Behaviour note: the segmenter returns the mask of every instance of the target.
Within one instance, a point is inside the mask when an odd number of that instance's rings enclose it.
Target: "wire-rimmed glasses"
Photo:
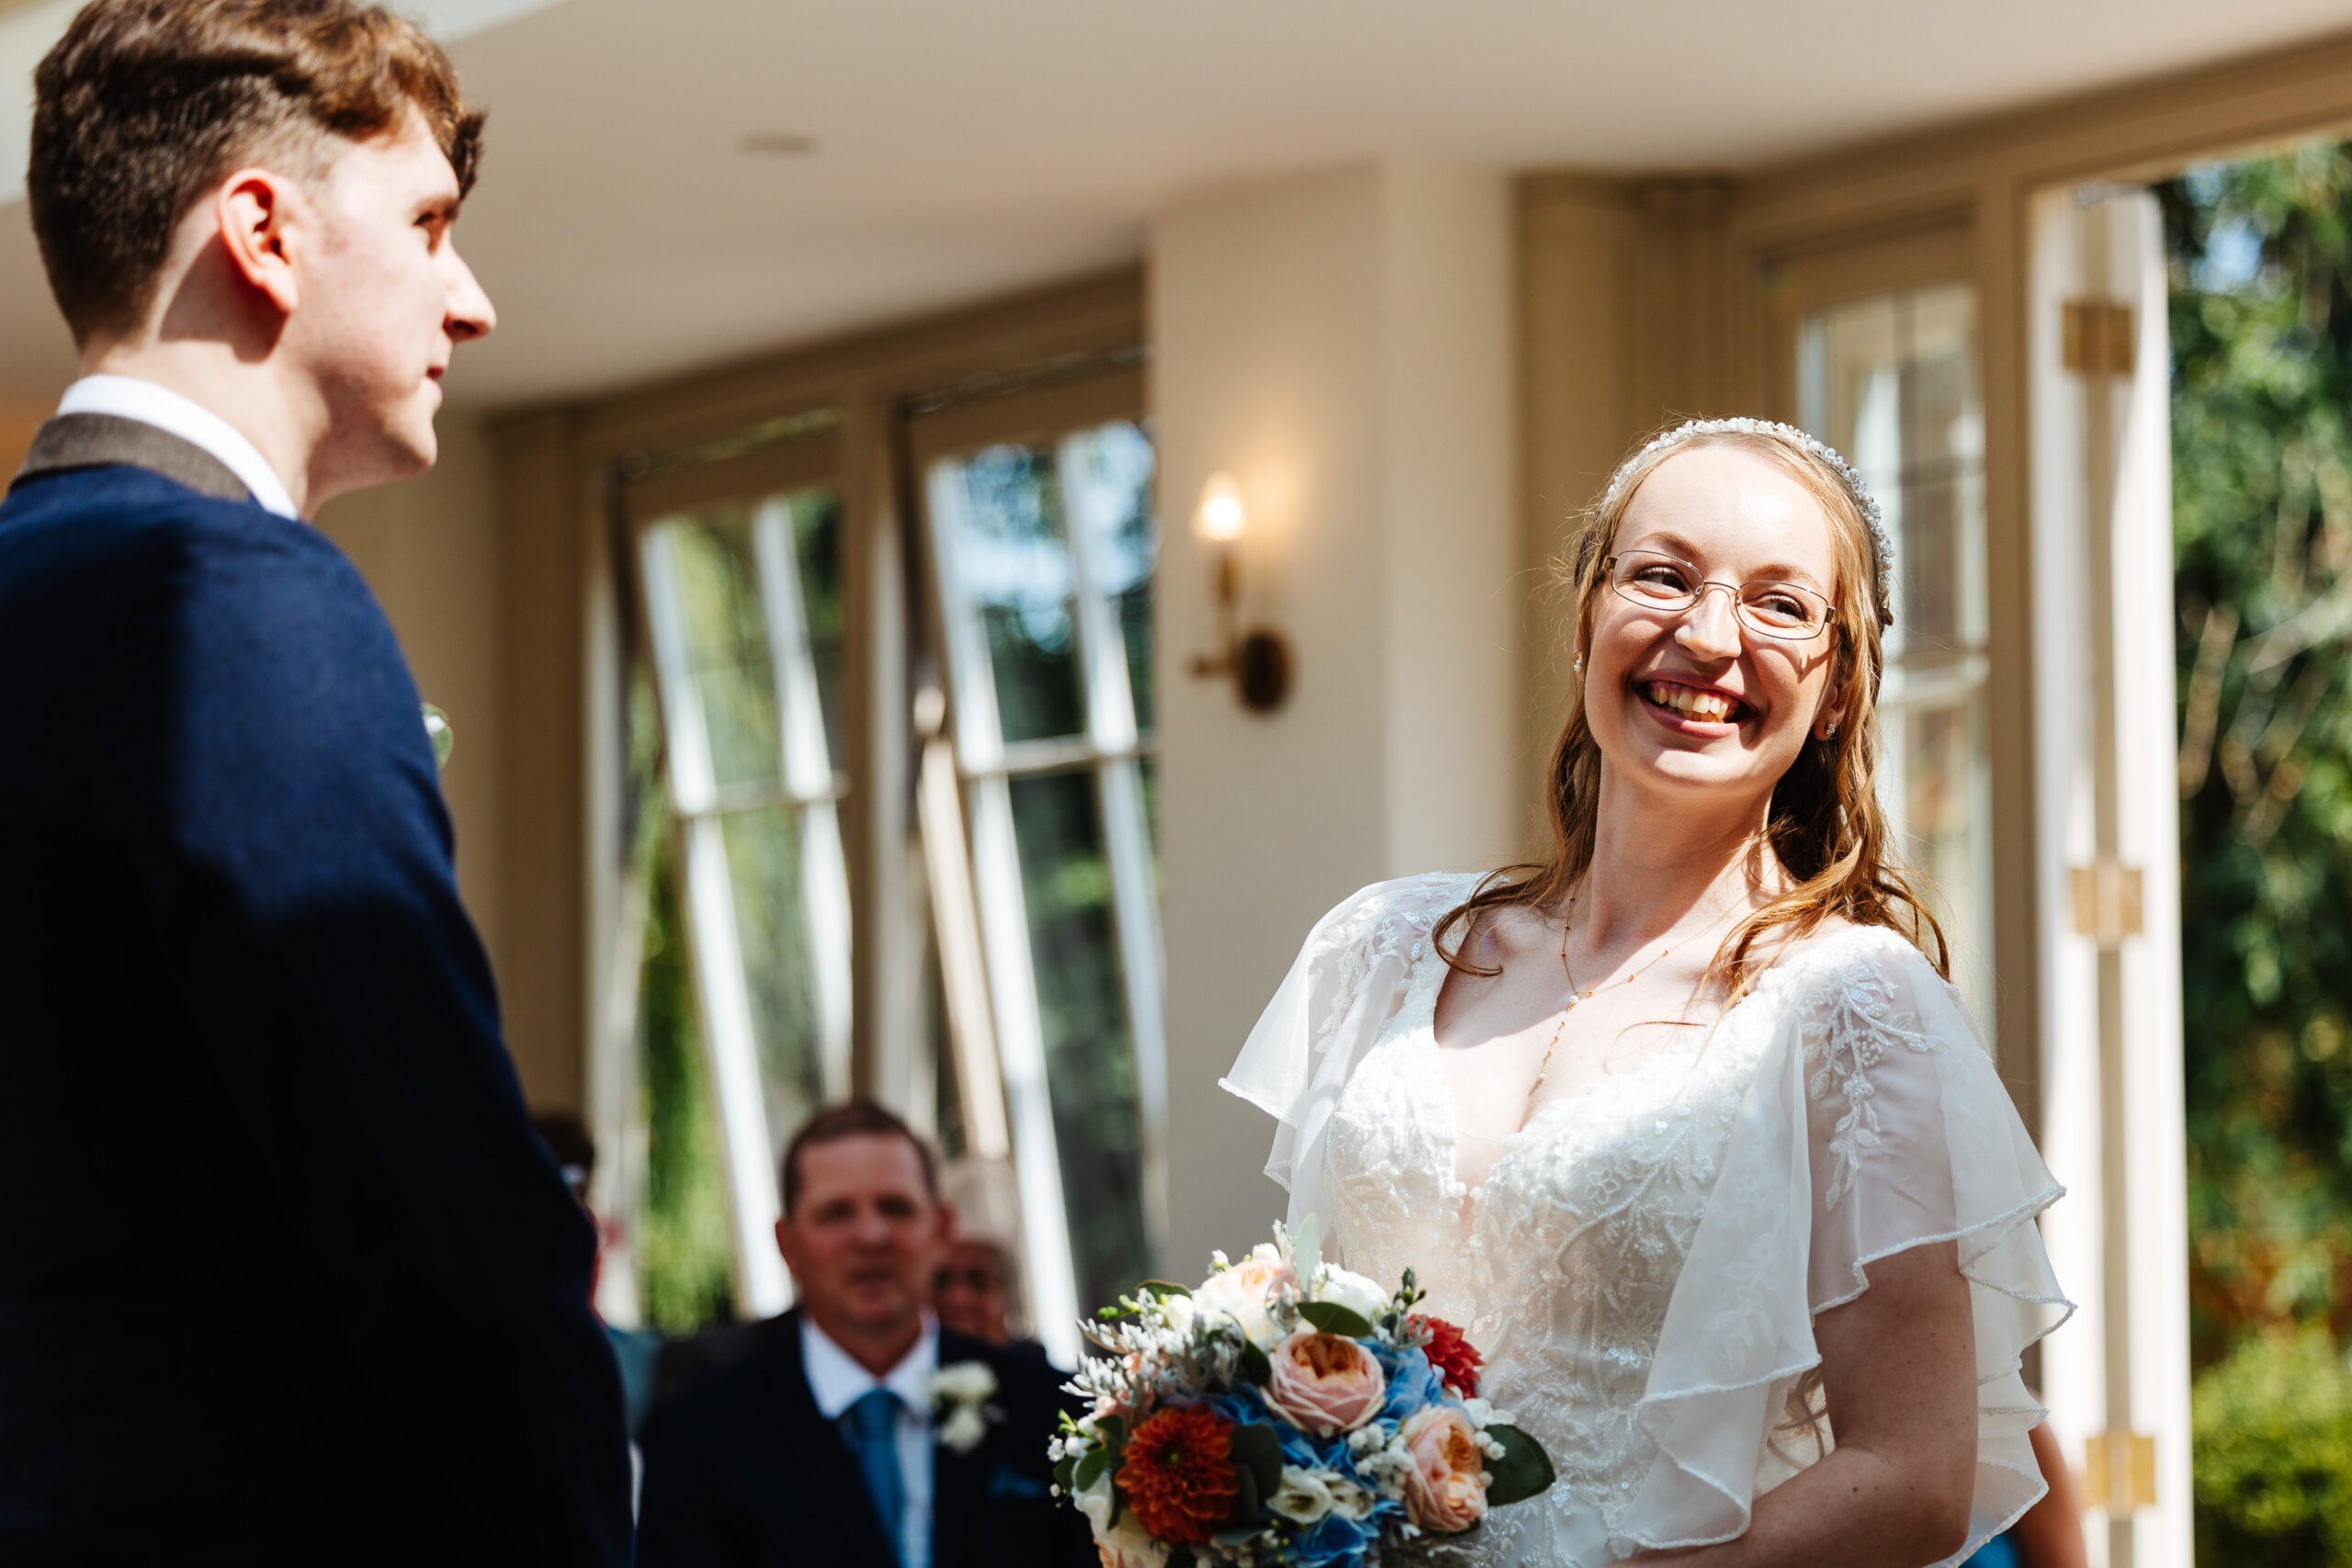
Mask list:
[[[1702,579],[1694,568],[1677,558],[1655,552],[1636,551],[1613,556],[1602,561],[1602,571],[1618,595],[1639,607],[1667,614],[1680,614],[1692,608],[1708,588],[1723,588],[1732,595],[1735,612],[1742,625],[1762,636],[1789,641],[1814,640],[1834,623],[1834,608],[1824,595],[1802,584],[1764,579],[1739,584]]]

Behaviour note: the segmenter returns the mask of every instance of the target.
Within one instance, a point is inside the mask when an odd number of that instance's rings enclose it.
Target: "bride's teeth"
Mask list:
[[[1730,700],[1717,694],[1693,692],[1686,688],[1655,682],[1648,690],[1651,700],[1685,716],[1706,722],[1724,722],[1733,712]]]

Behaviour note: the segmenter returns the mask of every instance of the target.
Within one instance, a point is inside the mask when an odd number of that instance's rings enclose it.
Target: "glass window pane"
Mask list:
[[[841,502],[837,491],[828,487],[799,492],[788,498],[808,641],[823,716],[828,754],[838,771],[846,754],[843,749],[841,683],[845,636],[845,607],[841,545]]]
[[[659,525],[670,546],[687,667],[685,674],[700,695],[716,785],[720,788],[773,784],[777,778],[780,756],[772,664],[768,651],[746,509],[727,505]]]
[[[1806,321],[1799,344],[1806,426],[1846,454],[1877,497],[1894,546],[1894,625],[1885,637],[1889,671],[1881,710],[1886,734],[1885,804],[1956,951],[1955,976],[1981,1012],[1990,998],[1990,830],[1985,784],[1989,765],[1982,690],[1989,668],[1983,468],[1984,427],[1973,288],[1963,284],[1884,294],[1824,310]]]
[[[1134,423],[1117,420],[1078,438],[1087,482],[1118,502],[1095,513],[1100,535],[1089,555],[1102,579],[1094,587],[1111,601],[1124,648],[1137,731],[1149,735],[1156,726],[1152,679],[1152,592],[1159,547],[1159,525],[1153,505],[1154,450],[1148,432]]]
[[[1009,742],[1081,734],[1083,722],[1073,611],[1074,575],[1064,532],[1063,511],[1055,453],[1050,447],[999,445],[950,465],[967,499],[959,537],[945,542],[956,553],[958,572],[979,615],[995,683],[1002,739]]]
[[[805,915],[800,812],[780,806],[728,814],[721,820],[735,922],[750,1003],[770,1135],[780,1152],[782,1144],[823,1098],[823,1082],[816,980]]]
[[[1108,1303],[1150,1270],[1141,1206],[1140,1123],[1132,1038],[1125,1016],[1107,865],[1093,774],[1083,771],[1014,778],[1010,786],[1069,1230],[1081,1302]]]

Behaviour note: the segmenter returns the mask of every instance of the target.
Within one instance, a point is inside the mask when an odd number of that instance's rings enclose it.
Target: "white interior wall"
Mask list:
[[[317,525],[354,559],[383,606],[400,639],[422,697],[450,716],[456,748],[440,781],[455,823],[459,885],[466,904],[496,964],[502,923],[498,823],[500,691],[500,559],[491,454],[479,419],[447,411],[436,421],[441,453],[434,470],[418,479],[340,497],[321,509]]]
[[[1510,411],[1510,214],[1503,178],[1493,171],[1391,162],[1204,194],[1174,206],[1151,233],[1152,392],[1165,538],[1159,603],[1164,938],[1168,963],[1170,1251],[1164,1264],[1182,1277],[1215,1247],[1245,1248],[1283,1212],[1282,1193],[1261,1175],[1272,1123],[1216,1086],[1316,918],[1359,886],[1408,872],[1498,864],[1515,850],[1519,617]],[[1291,642],[1295,681],[1288,705],[1270,717],[1248,714],[1226,683],[1192,679],[1186,666],[1213,636],[1208,562],[1189,524],[1204,479],[1219,469],[1234,474],[1250,513],[1243,569],[1244,623],[1274,626]]]

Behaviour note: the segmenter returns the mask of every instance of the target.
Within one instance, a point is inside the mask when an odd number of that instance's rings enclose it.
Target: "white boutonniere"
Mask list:
[[[1000,1389],[994,1371],[984,1361],[969,1360],[941,1367],[931,1374],[926,1391],[933,1416],[937,1442],[960,1455],[971,1452],[984,1439],[989,1424],[1002,1418],[1002,1411],[988,1403]]]

